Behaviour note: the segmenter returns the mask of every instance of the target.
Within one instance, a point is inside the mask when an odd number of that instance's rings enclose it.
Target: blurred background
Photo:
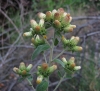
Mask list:
[[[12,70],[14,66],[18,67],[19,63],[23,61],[27,64],[31,63],[34,65],[32,71],[33,74],[34,72],[35,74],[37,65],[41,64],[42,60],[43,62],[43,57],[44,56],[40,55],[33,61],[31,59],[32,52],[34,51],[33,47],[29,44],[31,43],[30,38],[23,38],[22,34],[26,31],[29,31],[30,25],[30,20],[33,19],[38,19],[37,17],[37,13],[40,12],[45,12],[50,10],[57,9],[61,7],[65,9],[66,12],[70,13],[73,18],[72,23],[70,24],[74,24],[78,26],[77,27],[70,35],[79,36],[81,39],[79,45],[83,46],[83,51],[79,53],[74,53],[66,52],[63,54],[67,56],[65,57],[69,57],[74,56],[76,59],[77,65],[81,65],[82,69],[76,73],[74,75],[72,78],[68,77],[64,80],[60,86],[57,91],[100,91],[100,0],[0,0],[0,91],[32,91],[31,87],[30,87],[26,81],[18,81],[19,78]],[[59,78],[57,70],[55,73],[51,75],[50,80],[49,91],[53,91],[53,88],[57,85]],[[54,52],[56,53],[60,53],[62,49],[61,48],[61,44],[60,44],[55,48]],[[32,82],[35,87],[36,85],[36,75],[33,75],[33,79]],[[50,32],[48,36],[52,36],[52,32],[51,34]],[[63,70],[61,70],[61,74],[63,74]],[[48,56],[49,52],[48,51],[46,56]]]

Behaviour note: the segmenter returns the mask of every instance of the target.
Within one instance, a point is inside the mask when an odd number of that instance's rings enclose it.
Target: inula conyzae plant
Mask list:
[[[68,39],[65,37],[64,36],[65,33],[69,33],[73,31],[74,28],[76,28],[76,25],[71,25],[70,23],[72,20],[72,18],[69,13],[65,12],[63,8],[59,8],[58,10],[48,11],[45,13],[41,13],[43,12],[38,13],[38,16],[40,19],[39,23],[32,19],[30,22],[31,26],[30,31],[24,33],[23,36],[26,37],[30,37],[31,39],[31,43],[34,48],[35,48],[33,53],[32,56],[32,60],[33,60],[41,53],[42,53],[44,58],[45,62],[44,62],[40,65],[38,65],[36,75],[37,73],[37,77],[36,82],[37,85],[36,90],[33,86],[30,79],[28,78],[31,76],[30,71],[32,67],[32,64],[29,64],[27,67],[24,62],[21,62],[19,68],[14,67],[13,69],[15,73],[22,77],[23,78],[27,79],[33,90],[34,91],[48,91],[49,83],[49,78],[52,73],[56,70],[57,70],[57,65],[54,64],[60,64],[62,68],[66,72],[64,72],[65,74],[63,75],[53,91],[56,91],[60,84],[61,84],[62,80],[66,78],[68,76],[66,75],[72,74],[76,71],[82,68],[80,66],[76,66],[75,62],[75,58],[73,57],[69,58],[71,59],[66,59],[65,57],[59,58],[65,51],[75,52],[82,51],[82,47],[77,45],[79,41],[79,37],[75,36],[73,36],[69,39]],[[60,54],[59,54],[55,56],[53,55],[54,51],[54,48],[59,44],[57,43],[61,42],[63,49]],[[47,41],[49,40],[47,35],[48,31],[47,29],[51,27],[55,28],[54,29],[53,35],[51,37],[52,41]],[[45,55],[45,51],[50,50],[49,57],[49,58]]]

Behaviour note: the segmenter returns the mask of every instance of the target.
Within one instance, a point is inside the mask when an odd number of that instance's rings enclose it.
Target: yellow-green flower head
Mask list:
[[[45,43],[45,41],[41,38],[40,38],[38,34],[36,37],[31,39],[31,40],[35,47],[36,47]]]
[[[14,67],[13,70],[15,73],[23,77],[24,77],[28,76],[30,69],[31,71],[32,65],[33,64],[29,64],[27,67],[24,62],[21,62],[19,68]]]
[[[66,58],[63,57],[62,60],[65,65],[64,68],[67,72],[67,68],[68,69],[71,71],[75,71],[81,69],[81,66],[76,66],[75,62],[75,58],[73,57],[71,57],[67,62]]]
[[[47,63],[43,63],[40,67],[39,65],[38,68],[37,75],[42,75],[44,77],[48,77],[51,73],[57,69],[57,66],[55,65],[50,66],[49,68]]]
[[[40,19],[39,23],[38,23],[34,20],[32,20],[30,21],[32,28],[34,32],[34,36],[36,34],[42,35],[46,34],[46,31],[44,25],[44,19]]]

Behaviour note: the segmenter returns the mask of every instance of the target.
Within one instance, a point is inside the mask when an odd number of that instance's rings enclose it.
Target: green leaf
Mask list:
[[[62,65],[62,67],[64,67],[64,63],[60,60],[59,59],[55,59],[54,62],[56,62]]]
[[[61,72],[58,70],[58,72],[57,72],[59,77],[61,78],[62,76]]]
[[[47,81],[43,81],[36,87],[36,91],[46,91],[48,87],[48,82]]]
[[[59,42],[57,38],[54,40],[54,45],[56,46]]]
[[[30,81],[34,80],[33,79],[32,75],[30,75],[26,78]]]
[[[47,44],[43,44],[43,45],[38,46],[34,51],[32,55],[32,60],[33,60],[42,52],[50,48],[51,47]]]

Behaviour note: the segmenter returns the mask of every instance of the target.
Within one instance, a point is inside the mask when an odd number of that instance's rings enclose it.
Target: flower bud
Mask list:
[[[51,11],[47,11],[46,14],[46,20],[50,20],[52,18],[52,14]]]
[[[61,17],[59,13],[58,12],[54,14],[54,20],[60,20],[60,16]]]
[[[61,27],[61,23],[57,20],[55,20],[54,23],[55,27],[60,28]]]
[[[31,64],[29,64],[26,69],[28,71],[30,71],[33,65]]]
[[[20,73],[24,76],[27,75],[27,71],[25,70],[24,70]]]
[[[63,15],[65,11],[64,10],[63,8],[59,8],[58,11],[61,16]]]
[[[16,74],[17,73],[19,69],[16,67],[14,67],[13,70]]]
[[[66,15],[63,20],[63,23],[66,23],[64,24],[69,23],[72,21],[72,18],[69,13],[67,14]]]
[[[70,64],[74,63],[75,59],[74,57],[71,57],[68,62],[70,63],[68,64]]]
[[[37,33],[40,32],[41,28],[39,25],[35,27],[35,29]]]
[[[71,40],[71,42],[75,45],[77,45],[79,41],[79,37],[76,37],[72,36],[70,40]]]
[[[69,67],[73,68],[77,65],[74,63],[73,63],[69,65],[71,66]]]
[[[81,69],[81,66],[75,66],[74,69],[75,71]]]
[[[30,21],[32,28],[34,28],[38,25],[36,21],[34,20],[32,20]]]
[[[57,65],[52,65],[54,66],[49,67],[49,72],[51,73],[55,70],[57,69]]]
[[[44,13],[40,12],[39,14],[38,12],[38,17],[41,19],[45,19],[46,17],[46,15]]]
[[[68,44],[69,42],[63,35],[62,37],[62,41],[64,44]]]
[[[62,60],[64,63],[65,64],[67,64],[67,61],[65,57],[63,57]]]
[[[26,32],[22,35],[25,37],[27,37],[32,36],[32,32],[30,31],[28,32]]]
[[[13,69],[14,72],[20,75],[22,73],[21,70],[15,67]]]
[[[75,46],[73,49],[73,51],[82,51],[83,48],[79,46]]]
[[[72,32],[73,30],[73,28],[71,27],[65,27],[64,30],[66,32]]]
[[[43,78],[42,74],[41,76],[40,74],[37,78],[36,83],[39,84],[42,82]]]
[[[40,70],[41,68],[41,66],[38,66],[37,69]]]
[[[26,68],[25,63],[23,62],[21,62],[19,68],[21,70],[25,70]]]
[[[63,17],[65,17],[67,14],[65,11],[62,16]]]
[[[57,14],[57,10],[54,9],[52,12],[53,17],[56,12]]]
[[[76,28],[76,25],[70,25],[71,28]]]
[[[46,63],[44,63],[41,65],[44,70],[46,70],[48,68],[48,64]]]
[[[40,19],[40,20],[39,24],[42,28],[44,24],[44,19]]]

